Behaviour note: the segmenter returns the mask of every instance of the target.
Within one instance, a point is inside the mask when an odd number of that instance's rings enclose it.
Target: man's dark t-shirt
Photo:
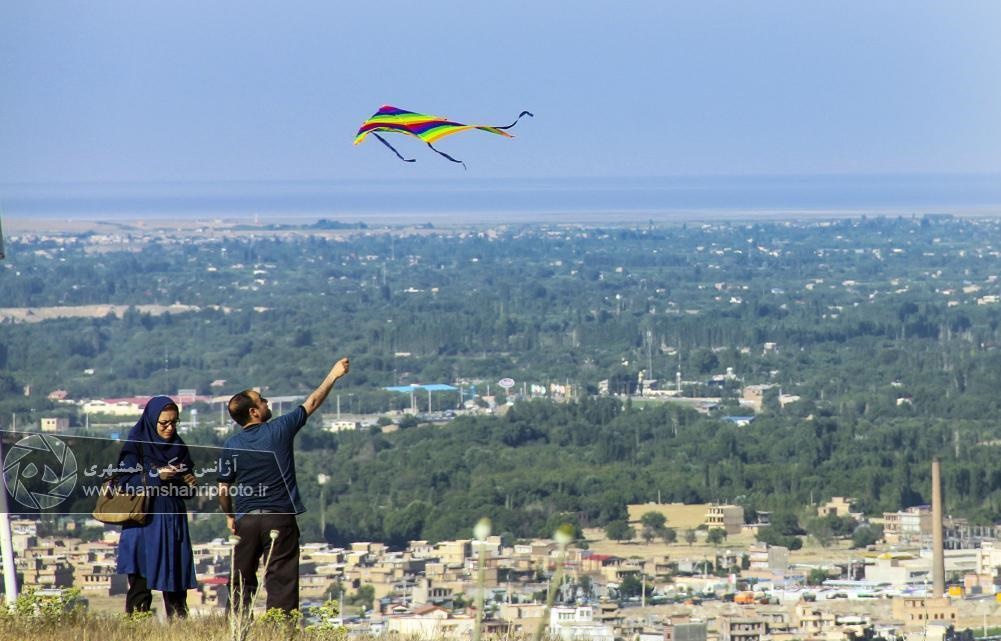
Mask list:
[[[305,512],[297,487],[293,446],[294,438],[309,417],[301,405],[294,410],[262,424],[243,429],[226,440],[219,464],[218,482],[231,484],[231,493],[237,518],[249,512],[257,510],[267,512],[300,514]]]

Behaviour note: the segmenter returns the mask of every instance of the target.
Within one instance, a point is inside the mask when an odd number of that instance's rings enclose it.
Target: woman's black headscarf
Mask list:
[[[192,471],[193,463],[188,448],[175,429],[174,437],[169,441],[162,438],[157,432],[157,424],[160,413],[169,405],[177,406],[173,400],[165,396],[155,396],[147,402],[141,418],[129,432],[120,456],[121,461],[131,454],[137,460],[141,458],[145,469],[160,468],[171,464],[178,467],[183,463],[187,472]]]

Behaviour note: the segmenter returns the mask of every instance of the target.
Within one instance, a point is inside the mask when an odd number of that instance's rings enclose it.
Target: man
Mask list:
[[[267,400],[256,391],[246,390],[233,396],[228,405],[230,416],[243,428],[227,440],[219,464],[219,500],[222,511],[226,514],[229,528],[239,539],[235,547],[231,572],[232,584],[244,607],[249,606],[258,587],[256,576],[261,557],[268,558],[265,576],[268,609],[279,608],[287,613],[299,606],[299,530],[295,516],[305,511],[297,488],[292,440],[306,421],[323,403],[336,382],[349,371],[349,358],[341,358],[331,369],[321,384],[294,410],[274,419]]]

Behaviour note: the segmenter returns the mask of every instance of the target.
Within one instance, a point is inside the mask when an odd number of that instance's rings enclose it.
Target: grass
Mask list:
[[[162,622],[152,617],[131,618],[125,615],[74,613],[55,619],[40,617],[0,616],[0,639],[31,641],[126,641],[132,639],[147,641],[231,641],[231,629],[228,619],[221,615],[166,622]],[[345,641],[343,629],[290,626],[265,620],[257,620],[250,626],[248,638],[253,641]]]
[[[149,641],[228,641],[230,633],[227,618],[220,616],[186,620],[168,623],[162,623],[152,618],[140,618],[132,619],[124,615],[100,615],[80,613],[54,619],[34,617],[0,617],[0,639],[19,639],[34,641],[114,641],[140,638]],[[262,641],[270,638],[261,636]]]
[[[346,641],[346,629],[330,620],[337,606],[330,605],[320,609],[320,621],[304,627],[297,611],[287,615],[276,608],[254,619],[246,616],[239,629],[234,629],[233,618],[222,615],[163,621],[159,621],[153,614],[146,612],[130,615],[87,612],[78,589],[65,589],[56,594],[42,593],[29,589],[19,595],[12,606],[0,606],[0,640],[14,639],[26,641],[115,641],[133,639],[152,641],[311,641]]]

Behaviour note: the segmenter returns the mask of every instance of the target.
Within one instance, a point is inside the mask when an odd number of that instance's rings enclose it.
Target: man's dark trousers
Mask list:
[[[262,513],[253,512],[244,515],[236,521],[236,533],[239,538],[234,551],[233,570],[231,579],[236,599],[240,598],[242,577],[242,604],[247,608],[258,588],[257,573],[261,559],[267,560],[272,543],[271,532],[276,530],[277,536],[265,574],[264,581],[267,594],[266,609],[278,608],[286,612],[297,609],[299,605],[299,540],[300,534],[295,514]]]

